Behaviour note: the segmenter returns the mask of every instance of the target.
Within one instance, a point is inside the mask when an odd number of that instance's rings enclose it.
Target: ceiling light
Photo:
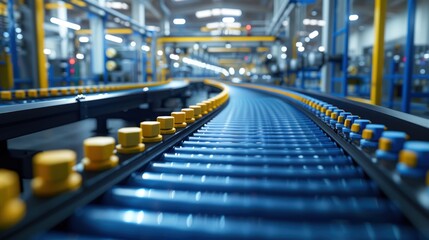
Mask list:
[[[147,52],[148,52],[150,51],[150,47],[146,45],[142,45],[144,46],[141,46],[141,50]]]
[[[272,57],[272,54],[267,54],[267,59],[272,59],[273,55]]]
[[[84,59],[84,54],[80,53],[77,53],[76,56],[76,58],[80,60]]]
[[[287,47],[286,46],[282,46],[281,49],[282,52],[286,52],[287,51]]]
[[[43,52],[45,55],[49,55],[53,52],[49,49],[44,49]]]
[[[131,47],[135,47],[136,46],[136,42],[135,41],[131,41],[130,44]]]
[[[310,19],[303,19],[303,23],[304,25],[319,26],[325,26],[325,22],[324,20]]]
[[[162,50],[158,50],[157,53],[158,56],[162,56],[163,55],[163,51]]]
[[[174,68],[179,68],[179,66],[180,66],[178,62],[174,62],[173,65]]]
[[[84,36],[80,36],[82,37],[79,37],[79,42],[84,43],[88,43],[89,41],[89,37]]]
[[[228,16],[240,16],[242,15],[242,11],[239,9],[234,9],[224,8],[222,9],[221,10],[221,15]]]
[[[284,53],[282,53],[281,56],[282,59],[286,59],[287,57],[288,56]]]
[[[81,26],[77,24],[73,23],[64,20],[58,19],[60,18],[51,17],[50,20],[51,23],[56,24],[63,27],[69,28],[75,30],[80,30],[81,28]]]
[[[299,53],[300,52],[302,52],[306,49],[305,48],[301,46],[301,47],[298,48]]]
[[[323,46],[319,46],[318,51],[323,52],[325,51],[325,47]]]
[[[229,73],[230,75],[234,75],[235,73],[235,72],[234,68],[230,67],[229,69]]]
[[[316,30],[314,31],[309,34],[309,38],[312,39],[313,39],[319,35],[319,32]]]
[[[105,39],[110,41],[113,42],[118,43],[122,43],[123,41],[124,40],[120,37],[109,34],[106,34],[105,37]]]
[[[233,46],[229,43],[226,43],[225,46],[225,48],[231,48]]]
[[[296,42],[296,47],[302,47],[303,46],[302,42]]]
[[[156,26],[153,26],[147,25],[146,28],[147,31],[151,31],[158,32],[160,31],[160,27]]]
[[[177,61],[179,60],[179,55],[174,54],[170,54],[169,57],[171,59]]]
[[[245,71],[245,68],[240,68],[239,70],[239,74],[242,75],[244,75]]]
[[[210,29],[227,28],[239,28],[241,27],[241,23],[237,22],[228,23],[220,22],[213,22],[211,23],[207,23],[206,27]]]
[[[174,24],[177,25],[182,25],[186,23],[186,20],[183,18],[175,18],[173,21]]]
[[[196,15],[197,18],[206,18],[214,16],[234,16],[238,17],[242,15],[242,11],[239,9],[234,9],[224,8],[218,9],[220,8],[216,8],[214,9],[213,9],[197,11],[195,15]]]
[[[222,20],[223,23],[231,23],[235,22],[235,18],[233,17],[223,17]]]
[[[197,11],[196,13],[196,17],[199,18],[204,18],[211,17],[212,15],[211,10],[203,10],[201,11]]]
[[[120,10],[128,10],[129,8],[128,4],[123,2],[107,2],[106,1],[105,6],[108,8]]]
[[[425,53],[424,56],[425,59],[429,59],[429,53]]]
[[[349,16],[349,20],[351,21],[355,21],[359,19],[359,16],[357,14],[353,14]]]
[[[196,43],[193,45],[193,48],[196,52],[199,48],[199,45],[200,44]]]
[[[307,36],[304,40],[306,41],[304,42],[308,42],[306,43],[310,42],[310,38],[308,37]]]

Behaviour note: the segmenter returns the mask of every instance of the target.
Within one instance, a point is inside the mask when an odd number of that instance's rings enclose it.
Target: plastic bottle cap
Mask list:
[[[86,170],[102,170],[113,167],[117,165],[119,160],[115,154],[114,156],[115,143],[115,139],[111,137],[92,137],[84,140],[84,153],[85,157],[83,160],[84,166]]]
[[[184,112],[173,112],[172,111],[171,116],[173,116],[175,120],[175,127],[178,128],[183,128],[187,126],[186,119],[186,113]]]
[[[66,88],[61,88],[60,90],[62,95],[64,95],[64,96],[69,94],[68,89]]]
[[[190,108],[185,108],[180,110],[183,112],[185,112],[186,116],[185,115],[186,121],[187,123],[191,123],[195,122],[194,114],[194,110]]]
[[[111,157],[115,148],[115,139],[111,137],[93,137],[85,140],[84,141],[84,155],[92,161],[105,161]]]
[[[399,155],[399,162],[402,163],[407,166],[413,168],[417,166],[417,156],[414,152],[406,150],[402,150]]]
[[[194,118],[197,119],[201,118],[202,117],[201,110],[202,110],[201,106],[196,105],[192,105],[188,107],[194,110]]]
[[[207,104],[205,103],[199,103],[196,105],[201,107],[201,113],[202,115],[206,115],[208,113],[207,110]]]
[[[31,98],[37,98],[38,96],[38,91],[35,89],[32,89],[28,90],[28,96]]]
[[[58,89],[51,89],[50,92],[51,96],[58,96],[59,94],[59,93]]]
[[[142,137],[143,135],[142,141],[145,142],[157,142],[162,141],[162,135],[160,135],[160,123],[157,121],[145,121],[140,123],[140,126],[142,130]]]
[[[19,197],[20,188],[18,175],[14,172],[9,170],[4,169],[0,169],[0,229],[5,229],[11,227],[22,219],[25,213],[25,204]]]
[[[15,97],[18,99],[25,99],[26,97],[26,92],[23,90],[19,90],[15,91]]]
[[[49,95],[49,89],[43,88],[45,89],[40,89],[39,92],[40,97],[48,97]]]
[[[1,91],[0,96],[1,99],[4,100],[11,100],[12,98],[12,93],[9,91]]]
[[[120,128],[118,131],[118,140],[119,144],[116,147],[118,152],[121,153],[127,154],[141,152],[145,150],[145,145],[141,142],[142,136],[141,129],[137,127],[128,127],[124,128]]]
[[[158,118],[157,116],[157,120],[160,124],[160,129],[162,130],[166,130],[174,128],[174,120],[175,120],[173,116],[159,116]]]
[[[141,139],[142,135],[141,133],[141,129],[137,127],[127,127],[125,128],[120,128],[118,131],[118,140],[119,144],[123,147],[134,147],[141,143]]]
[[[81,184],[81,176],[72,169],[76,161],[76,154],[70,150],[53,150],[51,151],[47,151],[36,154],[33,158],[34,179],[32,181],[33,192],[39,196],[46,196],[55,195],[62,192],[78,188]]]

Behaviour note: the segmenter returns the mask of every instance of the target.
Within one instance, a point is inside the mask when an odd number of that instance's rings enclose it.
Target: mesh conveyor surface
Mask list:
[[[361,168],[357,165],[311,120],[291,105],[279,99],[249,90],[231,87],[229,103],[223,111],[180,144],[164,154],[162,158],[130,176],[123,184],[116,186],[104,194],[100,200],[78,210],[67,222],[67,231],[92,236],[135,239],[153,237],[175,239],[179,238],[218,239],[246,238],[333,239],[400,239],[416,237],[414,232],[392,201],[382,195],[374,182],[367,178]]]

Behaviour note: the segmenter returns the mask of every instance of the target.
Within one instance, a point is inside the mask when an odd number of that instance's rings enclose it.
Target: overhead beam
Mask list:
[[[200,10],[204,10],[216,8],[230,8],[239,9],[243,11],[244,12],[255,13],[259,13],[269,11],[271,10],[266,6],[264,5],[259,5],[255,6],[251,4],[236,4],[223,2],[223,3],[217,5],[212,3],[210,4],[193,5],[192,7],[187,6],[184,8],[180,8],[174,9],[174,14],[178,15],[182,15],[195,14],[196,9]]]
[[[158,39],[159,44],[160,43],[167,43],[171,42],[172,43],[199,42],[271,42],[275,41],[276,38],[273,36],[219,36],[201,36],[199,37],[162,37]]]

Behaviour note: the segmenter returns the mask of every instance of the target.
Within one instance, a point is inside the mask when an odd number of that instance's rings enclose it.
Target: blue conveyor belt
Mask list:
[[[241,238],[260,239],[266,238],[299,239],[398,239],[416,238],[415,232],[392,201],[384,197],[375,184],[316,124],[291,105],[279,99],[258,92],[231,87],[229,103],[223,111],[179,145],[166,152],[160,160],[150,163],[143,169],[133,174],[125,181],[109,190],[97,201],[78,210],[66,223],[66,232],[86,236],[108,237],[125,239],[158,238],[237,239]]]

